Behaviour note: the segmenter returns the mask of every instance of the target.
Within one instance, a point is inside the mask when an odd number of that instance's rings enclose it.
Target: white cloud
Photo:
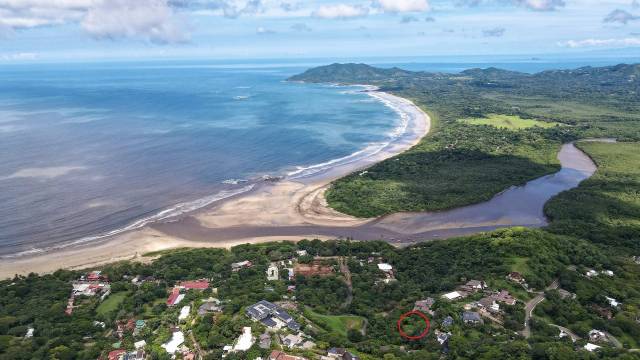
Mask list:
[[[37,53],[29,52],[22,52],[20,53],[0,54],[0,60],[7,61],[24,61],[35,60],[39,57]]]
[[[564,0],[515,0],[519,5],[524,6],[532,10],[541,11],[550,11],[555,10],[560,7],[566,6]]]
[[[99,5],[89,8],[81,24],[84,30],[93,36],[99,38],[117,39],[122,38],[139,38],[158,43],[176,43],[188,41],[190,36],[184,31],[185,25],[168,4],[166,0],[103,0]]]
[[[608,23],[614,23],[627,24],[628,22],[640,19],[640,17],[632,14],[626,11],[620,9],[616,9],[607,15],[603,20],[603,22]]]
[[[609,39],[595,39],[573,40],[558,43],[559,46],[572,48],[595,47],[617,47],[636,46],[640,46],[640,38],[634,37],[635,38]]]
[[[320,7],[312,13],[312,16],[319,18],[328,19],[345,19],[361,17],[367,16],[370,10],[366,7],[360,6],[356,6],[344,4],[336,4],[334,5],[325,5]]]
[[[404,12],[419,12],[428,11],[430,8],[429,2],[426,0],[376,0],[376,4],[383,10],[387,12],[395,12],[399,13]]]
[[[189,39],[185,24],[175,12],[173,6],[169,4],[167,0],[21,0],[0,0],[0,28],[21,29],[64,24],[69,23],[80,23],[83,29],[96,38],[107,38],[112,39],[128,37],[138,38],[159,43],[183,42]]]
[[[256,30],[256,33],[259,35],[265,35],[273,34],[277,33],[273,30],[262,27],[258,27]]]

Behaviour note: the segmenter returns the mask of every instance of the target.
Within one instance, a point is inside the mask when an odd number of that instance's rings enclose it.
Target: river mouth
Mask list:
[[[381,240],[400,245],[406,245],[423,241],[467,235],[509,227],[520,226],[534,228],[544,227],[549,223],[544,215],[544,204],[558,194],[576,187],[583,181],[591,177],[598,169],[590,157],[576,147],[573,142],[562,145],[558,155],[562,170],[555,173],[530,181],[523,185],[509,188],[486,202],[440,212],[396,213],[355,226],[296,225],[286,226],[240,226],[211,228],[204,226],[194,218],[188,218],[178,223],[153,225],[153,227],[168,235],[196,241],[222,241],[280,236],[287,237],[295,236],[306,237],[343,238],[358,240]]]

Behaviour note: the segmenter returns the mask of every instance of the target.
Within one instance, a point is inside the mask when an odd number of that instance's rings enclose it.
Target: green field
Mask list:
[[[503,129],[514,130],[520,130],[534,127],[549,128],[562,125],[555,122],[547,122],[531,119],[524,119],[519,116],[499,114],[490,114],[483,118],[470,118],[462,119],[459,121],[472,125],[485,125],[492,126]]]
[[[101,315],[105,315],[119,309],[121,304],[124,300],[129,294],[128,292],[121,292],[115,293],[110,295],[97,307],[96,312]]]
[[[311,321],[317,324],[330,333],[338,334],[346,337],[348,330],[354,329],[352,330],[363,331],[364,329],[365,319],[362,317],[351,315],[325,315],[319,314],[307,308],[304,313]]]

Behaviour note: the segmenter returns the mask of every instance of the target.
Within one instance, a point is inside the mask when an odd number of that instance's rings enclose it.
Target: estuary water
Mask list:
[[[119,64],[9,66],[0,70],[0,222],[0,253],[4,258],[41,252],[49,248],[92,241],[195,210],[227,197],[250,190],[261,177],[308,174],[336,160],[391,141],[402,122],[394,110],[355,87],[340,87],[285,82],[286,78],[305,69],[297,67],[229,67],[200,64],[140,64]]]

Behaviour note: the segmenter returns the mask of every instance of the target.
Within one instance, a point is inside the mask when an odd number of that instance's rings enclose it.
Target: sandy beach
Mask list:
[[[62,268],[71,269],[86,268],[120,260],[141,259],[141,255],[153,251],[185,247],[229,247],[240,244],[283,240],[296,241],[305,238],[327,239],[336,237],[335,232],[323,229],[344,229],[357,228],[370,223],[374,219],[359,219],[336,212],[328,207],[323,195],[331,182],[350,173],[364,169],[376,163],[407,150],[419,142],[430,131],[431,123],[429,116],[410,101],[390,94],[369,89],[369,94],[396,111],[402,119],[402,133],[389,143],[381,147],[364,151],[366,156],[343,159],[335,164],[331,164],[310,175],[295,175],[278,182],[264,182],[248,193],[230,198],[170,223],[155,224],[98,242],[69,247],[15,258],[5,258],[0,263],[0,278],[10,277],[15,274],[46,273]],[[221,237],[208,231],[222,231]],[[299,229],[291,235],[286,235],[292,229]]]

